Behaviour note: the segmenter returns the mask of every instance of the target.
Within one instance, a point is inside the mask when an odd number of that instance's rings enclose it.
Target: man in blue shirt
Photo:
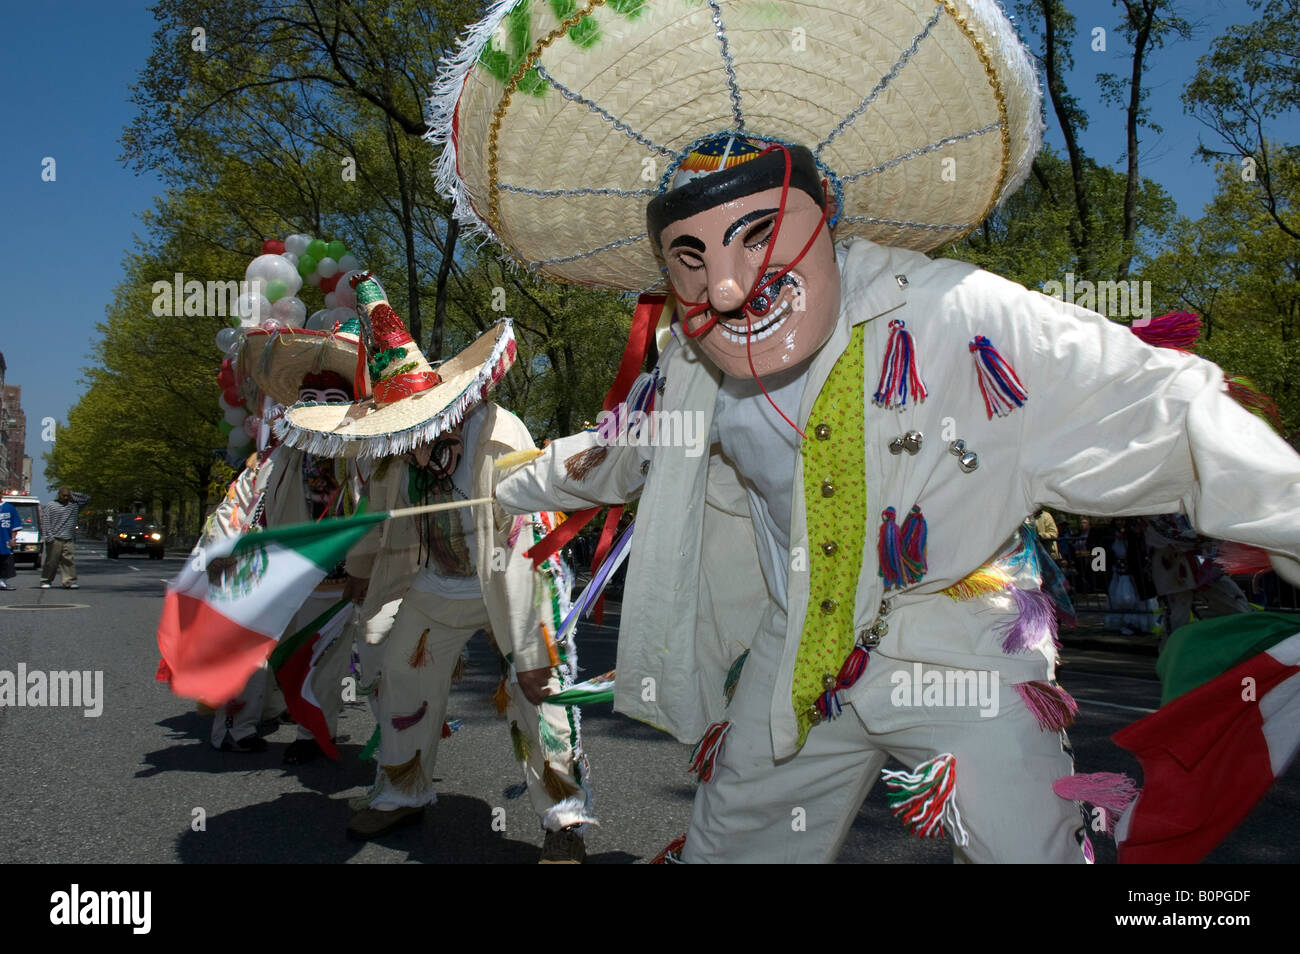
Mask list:
[[[13,547],[18,531],[22,525],[21,517],[12,503],[0,503],[0,590],[10,589],[6,581],[16,575]]]

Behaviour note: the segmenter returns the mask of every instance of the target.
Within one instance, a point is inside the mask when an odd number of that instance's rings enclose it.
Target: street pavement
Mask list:
[[[220,753],[207,744],[210,721],[153,679],[158,660],[155,633],[166,580],[178,571],[183,558],[106,560],[101,543],[78,544],[79,590],[39,590],[35,571],[20,569],[13,592],[0,592],[0,669],[103,671],[103,714],[92,719],[71,708],[0,708],[0,862],[120,863],[535,862],[543,836],[526,797],[506,797],[521,780],[505,727],[490,700],[499,673],[494,654],[481,638],[472,642],[466,676],[453,688],[448,718],[462,720],[461,728],[441,744],[438,759],[438,802],[420,826],[365,844],[346,840],[347,799],[363,793],[373,780],[374,764],[357,759],[375,724],[364,704],[347,705],[340,723],[342,761],[285,767],[280,759],[296,728],[279,726],[264,754]],[[696,780],[687,771],[690,749],[653,728],[613,713],[607,705],[586,707],[581,719],[600,825],[586,837],[590,864],[647,861],[687,827]],[[1080,718],[1070,733],[1080,771],[1123,771],[1140,778],[1136,761],[1108,740],[1111,734],[1158,706],[1154,647],[1104,631],[1094,619],[1092,626],[1066,638],[1061,680],[1080,703]],[[1209,859],[1218,862],[1267,863],[1300,861],[1295,835],[1300,814],[1300,767],[1294,765],[1246,821]],[[866,799],[841,854],[840,862],[949,862],[952,852],[946,843],[909,837],[890,814],[879,784]],[[616,603],[602,626],[583,625],[577,638],[585,676],[615,667]],[[1115,860],[1110,839],[1093,836],[1100,862]],[[505,829],[492,823],[504,808]]]

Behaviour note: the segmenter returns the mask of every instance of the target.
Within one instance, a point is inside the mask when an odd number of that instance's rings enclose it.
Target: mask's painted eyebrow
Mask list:
[[[723,242],[724,246],[729,245],[737,232],[743,229],[755,220],[779,212],[777,208],[754,210],[738,219],[730,225],[724,234]]]
[[[671,250],[680,247],[687,247],[703,253],[706,249],[705,243],[698,238],[692,235],[681,235],[673,240],[670,244],[669,249]]]

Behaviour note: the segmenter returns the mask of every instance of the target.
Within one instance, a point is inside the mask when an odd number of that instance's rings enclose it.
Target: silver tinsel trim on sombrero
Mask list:
[[[673,168],[699,138],[743,131],[751,136],[789,143],[794,139],[811,148],[841,199],[852,182],[857,193],[840,205],[842,238],[854,236],[927,250],[972,229],[1025,182],[1042,141],[1041,95],[1035,69],[1015,27],[995,0],[895,0],[894,5],[917,17],[916,25],[862,59],[860,76],[848,61],[839,65],[833,80],[848,89],[861,80],[862,92],[808,129],[802,115],[783,116],[767,88],[754,80],[765,61],[750,38],[738,45],[733,32],[752,38],[755,9],[765,8],[760,0],[708,0],[679,19],[704,17],[697,37],[701,56],[715,55],[726,108],[708,113],[717,129],[682,120],[677,133],[643,130],[592,77],[565,69],[580,52],[564,42],[550,45],[530,64],[546,89],[597,118],[613,136],[626,136],[661,168],[665,155]],[[642,189],[612,181],[581,182],[559,170],[520,181],[516,146],[505,145],[514,105],[501,128],[503,157],[514,157],[513,175],[498,169],[483,183],[486,142],[484,124],[493,102],[474,78],[484,55],[498,39],[521,0],[496,0],[481,21],[469,29],[442,67],[428,103],[429,141],[442,149],[434,168],[438,189],[450,198],[466,239],[496,242],[508,251],[510,261],[549,277],[580,284],[628,290],[641,287],[652,276],[650,244],[639,233],[636,215],[612,212],[611,198],[641,205]],[[899,141],[897,153],[874,154],[841,148],[847,134],[888,109],[899,84],[936,45],[960,58],[970,97],[963,119],[944,129],[938,117],[927,135]],[[888,188],[878,197],[862,191],[863,183],[950,147],[1001,136],[1007,145],[998,167],[986,166],[982,174],[986,189],[974,203],[979,185],[929,204],[954,214],[926,214],[927,204],[913,201],[891,208]],[[598,204],[606,221],[622,226],[595,233],[575,232],[550,251],[539,247],[538,214],[515,204],[501,216],[499,234],[488,221],[487,195],[471,194],[470,184],[504,195],[578,203],[567,209],[581,220],[588,201]],[[634,29],[627,6],[599,1],[589,12],[598,22]],[[452,140],[453,122],[468,84],[475,89],[474,122],[460,115],[459,143]],[[865,0],[825,3],[826,17],[872,8]],[[984,73],[989,75],[1000,114],[990,123],[984,91]],[[644,243],[645,271],[620,250]],[[646,0],[646,9],[661,11],[674,0]],[[694,116],[690,103],[664,115]],[[619,89],[619,72],[597,74]],[[590,259],[591,268],[575,268],[572,263]],[[552,29],[550,14],[542,13],[539,20]],[[532,94],[516,91],[519,104]],[[917,108],[934,106],[933,95]],[[921,89],[913,78],[905,89]],[[709,53],[706,37],[717,41]],[[910,179],[910,197],[919,193]]]
[[[317,406],[312,403],[295,405],[274,423],[274,431],[277,438],[289,446],[314,455],[330,457],[354,457],[361,460],[375,459],[403,454],[423,444],[431,442],[443,434],[459,426],[471,409],[485,400],[485,389],[490,389],[505,372],[496,373],[506,357],[507,350],[515,341],[512,321],[507,317],[500,324],[504,326],[488,360],[481,365],[475,376],[449,404],[424,422],[391,433],[374,435],[353,435],[307,429],[293,423],[288,416],[295,408]],[[347,453],[359,443],[361,447],[358,453]]]
[[[520,0],[497,0],[489,8],[485,17],[469,29],[458,42],[455,54],[447,59],[441,67],[431,95],[427,102],[427,131],[423,138],[443,150],[434,164],[435,183],[439,191],[450,198],[453,204],[453,214],[465,230],[462,236],[468,239],[485,239],[504,244],[474,210],[467,191],[457,171],[456,149],[452,139],[453,120],[464,82],[503,21]]]

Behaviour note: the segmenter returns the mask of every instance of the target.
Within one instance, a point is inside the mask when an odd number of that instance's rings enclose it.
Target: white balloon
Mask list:
[[[282,323],[273,317],[269,317],[264,319],[261,325],[262,330],[273,333],[283,328]]]
[[[327,256],[318,260],[317,273],[323,278],[328,278],[339,272],[339,263],[334,259]]]
[[[242,407],[227,407],[224,412],[224,419],[233,427],[238,427],[247,415],[246,410]]]
[[[292,253],[295,257],[300,255],[305,251],[312,240],[311,236],[297,232],[286,237],[285,242],[286,252]]]
[[[283,258],[295,267],[295,273],[299,256],[298,254],[292,253],[287,251],[280,256]]]
[[[325,295],[324,300],[327,309],[332,309],[338,306],[337,293],[333,292]]]
[[[224,354],[229,354],[238,344],[242,336],[237,329],[227,327],[221,329],[217,332],[215,337],[216,347]]]
[[[273,304],[271,310],[271,316],[285,326],[295,328],[302,327],[307,315],[307,306],[297,297],[286,297],[280,299]]]
[[[260,322],[271,314],[271,302],[262,294],[256,294],[252,292],[245,292],[237,299],[235,307],[235,314],[239,316],[244,327],[256,327]]]
[[[287,295],[293,295],[301,288],[302,280],[294,264],[285,259],[282,255],[268,253],[253,259],[246,269],[245,277],[248,282],[258,281],[262,284],[256,290],[265,295],[269,283],[276,280],[284,281]]]
[[[335,287],[336,300],[339,306],[355,307],[356,303],[355,289],[351,286],[350,281],[353,276],[360,273],[357,269],[343,273]]]
[[[332,326],[332,321],[328,319],[329,309],[322,309],[312,314],[306,321],[304,327],[310,330],[329,330]]]
[[[338,261],[339,270],[345,272],[361,269],[361,264],[352,253],[348,253],[341,257]]]

